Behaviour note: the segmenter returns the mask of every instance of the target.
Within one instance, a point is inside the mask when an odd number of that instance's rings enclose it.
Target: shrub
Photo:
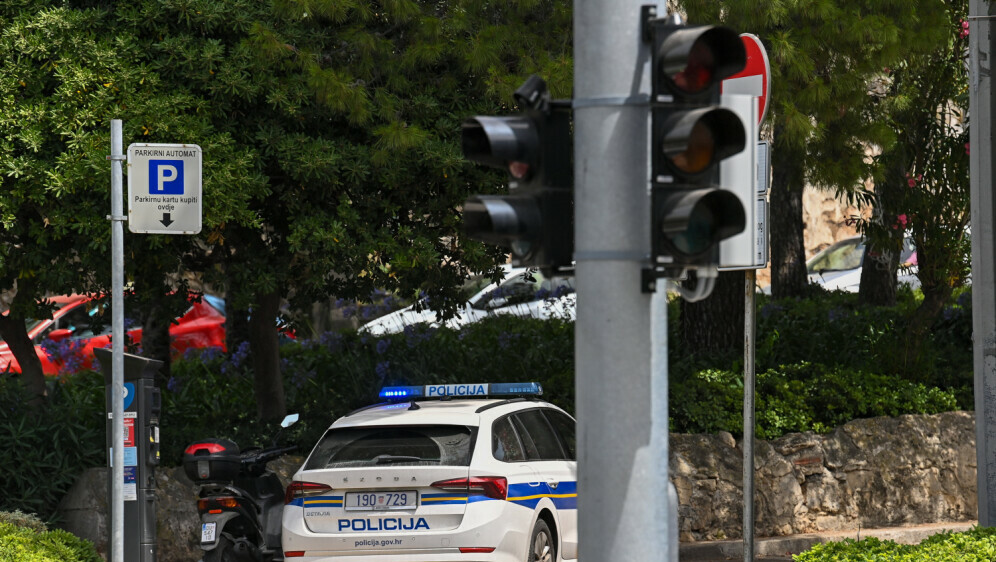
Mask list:
[[[48,530],[47,526],[37,515],[24,513],[19,510],[15,510],[11,512],[0,511],[0,523],[8,523],[18,527],[28,528],[37,532],[43,532]]]
[[[39,408],[29,407],[17,379],[8,375],[0,379],[0,450],[4,451],[4,464],[9,469],[0,471],[0,508],[41,514],[45,518],[50,518],[60,500],[84,469],[106,463],[104,403],[105,388],[101,375],[91,372],[84,372],[63,381],[49,380],[49,401]]]
[[[807,431],[828,432],[852,419],[907,414],[932,414],[957,409],[955,393],[894,377],[803,362],[757,373],[755,383],[755,400],[756,436],[761,439],[774,439],[786,433]],[[674,372],[670,400],[672,431],[687,433],[713,433],[721,429],[742,436],[743,377],[741,372],[711,369],[697,370],[686,365],[684,370]]]
[[[0,520],[0,560],[12,562],[101,562],[101,558],[91,543],[62,530],[39,531]]]
[[[821,544],[793,557],[794,562],[916,562],[924,561],[939,562],[988,562],[996,559],[996,528],[983,528],[977,527],[967,532],[961,533],[943,533],[932,536],[917,545],[900,545],[892,541],[884,541],[874,538],[870,538],[859,541],[849,540]]]

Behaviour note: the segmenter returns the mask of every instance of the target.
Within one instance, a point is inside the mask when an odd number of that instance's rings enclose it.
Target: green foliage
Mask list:
[[[801,362],[756,373],[756,436],[762,439],[774,439],[786,433],[808,431],[827,432],[853,419],[906,414],[932,414],[957,409],[957,399],[953,392],[915,382],[899,380],[895,377]],[[725,430],[738,435],[742,435],[743,374],[739,372],[710,369],[698,370],[677,366],[672,368],[671,422],[673,431],[684,433],[712,433],[719,430]]]
[[[92,543],[62,530],[40,531],[6,522],[0,517],[0,560],[12,562],[98,562],[102,560]]]
[[[888,374],[961,393],[961,388],[972,385],[971,342],[971,290],[963,290],[945,306],[930,336],[913,349],[908,349],[904,329],[920,301],[917,295],[908,291],[899,293],[898,304],[894,307],[875,307],[861,304],[857,295],[840,292],[819,294],[807,299],[771,299],[759,296],[757,320],[757,349],[756,358],[759,371],[804,361],[872,373]],[[959,400],[961,408],[971,409],[973,405],[969,394],[968,400]]]
[[[49,382],[50,400],[43,406],[34,408],[27,405],[22,389],[15,379],[7,374],[0,381],[0,450],[4,451],[5,466],[9,468],[0,472],[0,509],[37,513],[48,519],[54,513],[55,507],[83,470],[106,462],[104,384],[100,374],[85,371],[65,381],[53,380]]]
[[[817,545],[803,553],[793,556],[794,562],[918,562],[922,561],[941,562],[986,562],[996,559],[996,529],[977,527],[962,533],[942,533],[934,535],[915,545],[901,545],[894,542],[872,538],[856,541],[850,539]]]

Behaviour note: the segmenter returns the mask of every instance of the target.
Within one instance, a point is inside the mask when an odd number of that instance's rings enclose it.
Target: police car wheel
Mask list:
[[[556,548],[550,528],[544,520],[539,519],[534,527],[528,555],[527,562],[553,562],[557,559],[556,552]]]

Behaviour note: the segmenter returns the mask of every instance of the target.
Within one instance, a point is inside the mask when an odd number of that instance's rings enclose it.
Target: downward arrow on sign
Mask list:
[[[170,225],[175,221],[171,220],[171,216],[170,213],[164,213],[163,216],[162,220],[160,222],[166,227],[170,226]]]

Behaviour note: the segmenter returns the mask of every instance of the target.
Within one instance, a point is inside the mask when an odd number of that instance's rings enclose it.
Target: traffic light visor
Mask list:
[[[737,114],[729,110],[721,108],[706,108],[698,110],[674,113],[664,125],[664,138],[662,146],[665,155],[675,172],[687,176],[699,174],[709,169],[718,161],[740,152],[744,149],[746,141],[746,133],[742,122]]]
[[[531,254],[535,240],[539,235],[538,231],[541,219],[538,203],[535,198],[528,196],[488,196],[482,195],[469,198],[465,201],[463,209],[464,230],[470,238],[510,248],[517,257],[526,257]]]
[[[658,214],[658,222],[660,232],[656,233],[671,250],[686,257],[697,257],[710,250],[720,241],[743,231],[746,225],[745,211],[738,197],[730,192],[715,188],[707,188],[692,191],[676,192],[663,199],[655,210]]]
[[[746,63],[746,52],[742,40],[736,32],[726,27],[710,26],[701,26],[673,30],[662,42],[657,53],[660,74],[668,84],[668,90],[675,91],[688,95],[693,95],[705,92],[724,79],[742,70]]]
[[[539,152],[539,137],[536,124],[531,118],[520,116],[476,116],[464,121],[461,127],[462,145],[463,154],[469,160],[493,167],[505,169],[516,179],[527,179],[539,162],[535,161]]]

